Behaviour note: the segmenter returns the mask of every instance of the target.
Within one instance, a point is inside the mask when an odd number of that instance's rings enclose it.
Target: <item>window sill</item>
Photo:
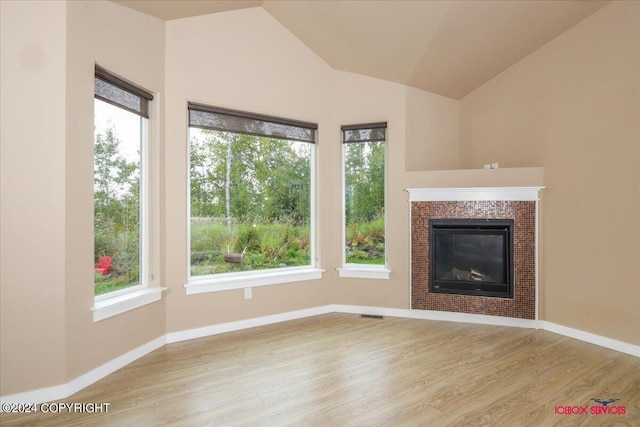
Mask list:
[[[153,287],[140,289],[130,292],[100,299],[95,301],[92,309],[94,322],[100,321],[105,319],[134,309],[151,303],[160,300],[162,291],[168,288]]]
[[[243,274],[234,274],[216,277],[208,276],[202,279],[192,278],[185,286],[187,295],[228,290],[270,285],[301,281],[321,279],[324,270],[315,268],[306,268],[301,269],[282,271],[272,271],[259,273]]]
[[[391,270],[383,266],[375,266],[355,265],[351,264],[349,265],[345,265],[337,269],[339,273],[339,277],[350,278],[378,279],[383,280],[389,279]]]

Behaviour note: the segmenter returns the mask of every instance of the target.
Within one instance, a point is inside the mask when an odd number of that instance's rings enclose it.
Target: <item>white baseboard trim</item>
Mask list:
[[[632,344],[591,333],[560,325],[547,321],[542,321],[544,330],[579,340],[624,353],[634,356],[640,357],[640,346]]]
[[[410,310],[406,309],[399,309],[379,307],[369,306],[361,306],[347,305],[335,304],[331,306],[333,312],[352,314],[371,315],[382,316],[397,317],[408,318],[409,316]]]
[[[163,347],[166,343],[166,337],[163,335],[112,360],[82,375],[66,384],[10,395],[0,397],[0,404],[11,403],[16,403],[31,404],[48,402],[63,399],[68,397],[114,372],[134,361],[159,348]]]
[[[167,344],[223,333],[292,320],[336,312],[340,313],[374,315],[442,321],[446,321],[527,328],[539,328],[634,356],[640,357],[640,346],[582,331],[545,321],[509,318],[496,316],[423,310],[398,309],[381,307],[333,304],[322,306],[214,325],[166,334],[128,352],[65,384],[0,397],[0,404],[9,403],[41,403],[64,399],[151,352]]]
[[[513,318],[489,315],[449,312],[429,310],[421,310],[411,309],[409,317],[419,319],[428,320],[447,321],[478,324],[502,326],[526,328],[538,329],[540,326],[539,321],[536,320]]]
[[[172,343],[213,335],[234,331],[260,326],[324,314],[330,313],[333,311],[330,305],[329,305],[283,313],[218,324],[204,327],[169,333],[166,336],[166,343]]]
[[[68,388],[68,396],[69,396],[96,382],[114,372],[157,349],[163,347],[166,343],[166,336],[163,335],[104,364],[73,380],[67,384]]]

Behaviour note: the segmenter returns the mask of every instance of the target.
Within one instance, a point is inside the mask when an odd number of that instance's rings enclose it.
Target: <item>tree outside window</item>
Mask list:
[[[384,265],[386,261],[385,250],[385,123],[343,126],[344,189],[345,227],[345,264],[355,264]]]
[[[151,95],[96,66],[94,113],[94,278],[95,294],[99,295],[143,284],[145,263],[144,251],[145,247],[144,188],[144,158],[146,143],[146,129],[148,113],[148,101],[152,99]]]
[[[312,265],[312,180],[314,143],[310,142],[265,136],[266,125],[248,119],[240,126],[226,124],[230,131],[194,126],[203,124],[194,118],[190,130],[190,276],[204,276],[225,273],[237,273],[308,266]],[[262,130],[253,135],[246,132],[258,129]]]

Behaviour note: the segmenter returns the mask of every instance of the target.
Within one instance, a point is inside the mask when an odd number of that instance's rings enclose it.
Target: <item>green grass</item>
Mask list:
[[[384,265],[385,261],[384,257],[381,257],[377,258],[365,259],[347,258],[347,263],[352,263],[370,265]]]
[[[107,275],[103,275],[99,273],[95,273],[95,295],[101,295],[110,292],[127,288],[132,286],[139,285],[138,281],[130,281],[130,275],[113,273]]]
[[[310,265],[309,227],[283,223],[261,224],[237,224],[228,228],[225,224],[194,221],[191,227],[191,276],[243,271],[248,271],[306,265]],[[229,252],[236,253],[244,253],[244,259],[239,263],[226,263],[223,256]]]

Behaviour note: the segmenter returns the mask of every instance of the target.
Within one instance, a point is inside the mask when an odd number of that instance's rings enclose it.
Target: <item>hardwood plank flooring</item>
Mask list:
[[[640,359],[544,331],[504,327],[395,318],[373,319],[346,314],[329,314],[167,345],[142,358],[68,398],[64,402],[109,402],[108,413],[0,414],[1,426],[390,426],[640,426]],[[621,399],[609,406],[625,406],[625,415],[561,415],[554,413],[557,406],[592,406],[599,406],[594,399]]]

